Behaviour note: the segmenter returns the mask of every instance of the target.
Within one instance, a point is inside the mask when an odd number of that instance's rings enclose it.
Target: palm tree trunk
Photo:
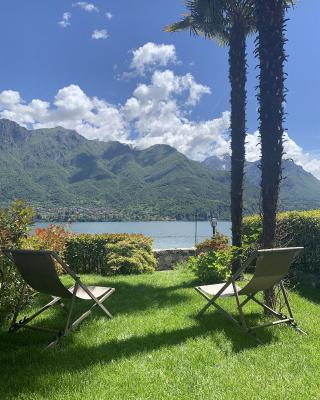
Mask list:
[[[243,186],[244,174],[245,152],[246,121],[245,117],[246,101],[246,34],[244,26],[241,20],[234,22],[231,33],[229,55],[229,78],[231,86],[231,148],[232,152],[231,157],[231,210],[232,232],[232,245],[241,248],[242,244],[242,230],[243,208]],[[234,257],[232,265],[233,273],[240,268],[240,259],[239,254]]]
[[[276,215],[278,203],[279,189],[282,174],[283,136],[285,89],[284,85],[285,81],[284,64],[286,57],[284,48],[285,42],[285,7],[284,0],[255,0],[257,13],[257,21],[258,35],[256,53],[259,57],[260,63],[260,76],[258,100],[260,104],[259,113],[262,156],[261,161],[262,176],[261,185],[263,220],[263,230],[262,239],[264,248],[271,248],[275,246],[276,236]],[[264,294],[268,306],[275,307],[275,302],[274,290],[270,290]]]

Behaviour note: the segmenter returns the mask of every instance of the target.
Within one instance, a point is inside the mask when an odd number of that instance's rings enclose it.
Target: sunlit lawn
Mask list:
[[[117,292],[106,303],[116,318],[109,320],[98,310],[57,347],[53,350],[45,351],[44,347],[51,339],[50,334],[22,330],[13,335],[0,331],[0,399],[144,399],[315,399],[319,399],[320,365],[320,291],[314,290],[289,293],[298,322],[310,335],[304,336],[285,326],[265,329],[259,333],[265,345],[259,345],[213,309],[200,319],[194,318],[204,301],[193,289],[194,277],[190,272],[170,271],[150,275],[107,278],[96,276],[83,276],[85,283],[114,286]],[[56,311],[49,311],[41,322],[49,326],[63,321],[64,312],[57,307]],[[252,320],[256,323],[261,311],[254,305],[247,308]],[[232,300],[228,299],[223,302],[230,305]]]

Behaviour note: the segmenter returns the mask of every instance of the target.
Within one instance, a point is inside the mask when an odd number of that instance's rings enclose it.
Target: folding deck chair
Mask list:
[[[10,328],[10,332],[14,332],[21,328],[35,329],[55,333],[56,335],[55,340],[50,343],[47,348],[55,346],[61,338],[65,336],[82,321],[90,315],[95,307],[99,306],[108,317],[112,318],[111,314],[102,303],[115,291],[115,288],[84,285],[79,278],[58,255],[53,252],[41,250],[40,251],[30,250],[2,249],[3,253],[14,263],[25,281]],[[52,300],[32,315],[17,322],[17,318],[22,306],[23,297],[27,284],[38,292],[50,295]],[[60,305],[66,312],[66,319],[65,324],[62,330],[57,330],[33,326],[28,325],[33,319],[54,305]],[[90,308],[74,321],[71,321],[74,305],[76,299],[89,301],[93,300],[94,304]],[[75,285],[68,289],[62,283],[56,271],[55,262],[58,262],[66,273],[74,279]],[[68,308],[63,304],[62,299],[70,299],[70,305]]]
[[[198,314],[201,315],[212,305],[233,322],[239,325],[246,332],[253,335],[258,341],[253,332],[259,328],[286,323],[301,333],[305,333],[297,325],[292,312],[282,279],[286,276],[291,265],[294,259],[303,249],[303,247],[293,247],[291,248],[279,248],[260,250],[254,252],[237,272],[232,276],[225,283],[201,286],[195,288],[207,301],[207,303]],[[276,321],[266,323],[255,326],[248,326],[243,312],[243,307],[251,300],[255,302],[274,316],[278,318]],[[257,293],[271,288],[279,283],[281,293],[289,315],[289,317],[269,307],[255,297]],[[239,321],[223,308],[216,302],[220,297],[234,297],[236,301],[237,309],[239,313]],[[256,260],[256,265],[254,274],[249,282],[241,289],[235,282],[242,274]],[[240,302],[240,296],[247,296],[244,300]]]

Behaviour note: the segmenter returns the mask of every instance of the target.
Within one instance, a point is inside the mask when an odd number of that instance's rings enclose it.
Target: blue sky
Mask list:
[[[164,0],[160,2],[144,0],[101,0],[82,2],[63,0],[3,0],[0,27],[1,46],[0,69],[0,116],[11,118],[28,127],[50,127],[57,124],[76,129],[85,136],[105,140],[116,139],[143,146],[161,142],[173,145],[192,158],[200,159],[211,154],[223,155],[228,146],[228,129],[229,94],[227,50],[208,40],[193,37],[188,33],[168,34],[162,31],[166,24],[176,21],[185,10],[182,0]],[[289,14],[287,51],[289,58],[286,68],[288,75],[287,120],[285,125],[290,138],[287,147],[288,154],[320,179],[320,131],[318,94],[320,90],[320,53],[319,49],[320,29],[318,22],[320,0],[303,0]],[[257,106],[254,88],[256,84],[256,61],[253,56],[253,37],[248,42],[248,130],[249,134],[248,158],[253,160],[258,156],[257,143]]]

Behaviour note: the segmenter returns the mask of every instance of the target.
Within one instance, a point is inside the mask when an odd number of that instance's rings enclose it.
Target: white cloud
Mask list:
[[[101,29],[103,30],[94,30],[94,33],[93,31],[91,38],[92,36],[92,39],[98,40],[102,39],[106,39],[110,36],[109,35],[106,29]]]
[[[150,42],[137,49],[132,51],[133,57],[130,68],[140,75],[144,75],[147,70],[153,67],[165,67],[171,63],[177,63],[177,58],[174,44],[173,45],[157,44]]]
[[[71,13],[70,12],[66,12],[64,13],[63,13],[61,21],[58,22],[58,23],[62,28],[66,28],[66,27],[70,26]]]
[[[302,166],[305,170],[309,172],[319,179],[320,179],[320,160],[308,152],[305,152],[294,140],[290,138],[286,131],[284,134],[284,159],[291,159],[298,165]],[[260,157],[261,148],[260,146],[259,131],[247,135],[247,143],[246,147],[247,159],[249,161],[257,161]]]
[[[46,115],[49,107],[49,103],[36,99],[32,100],[29,104],[25,104],[18,91],[7,90],[0,93],[0,114],[1,118],[5,118],[13,120],[22,125],[27,126],[34,123],[39,119],[43,119]]]
[[[34,128],[49,128],[60,126],[77,131],[88,139],[109,140],[117,140],[143,148],[156,144],[169,144],[193,159],[200,160],[212,155],[222,157],[230,152],[229,130],[230,120],[230,112],[225,112],[219,117],[209,120],[196,122],[187,117],[182,104],[186,103],[180,96],[190,97],[194,80],[185,76],[177,76],[171,71],[155,71],[149,85],[139,84],[123,106],[116,106],[96,97],[88,97],[78,85],[70,85],[59,90],[51,103],[38,99],[34,99],[28,103],[24,102],[19,92],[8,90],[0,92],[0,118],[7,118],[15,121],[23,126]],[[286,133],[284,146],[286,153],[285,158],[293,159],[296,163],[320,179],[320,160],[304,150],[293,141]],[[247,135],[247,161],[256,161],[260,158],[259,136],[258,131]]]
[[[79,7],[88,12],[99,12],[99,10],[94,4],[81,1],[72,4],[73,7]]]
[[[86,95],[77,85],[71,85],[58,91],[53,101],[53,104],[36,99],[27,104],[21,99],[19,92],[5,91],[0,93],[0,117],[10,119],[15,121],[23,126],[37,128],[50,128],[58,126],[62,126],[69,129],[74,129],[84,136],[90,139],[113,140],[127,141],[127,130],[125,127],[125,123],[118,108],[106,102],[95,97],[91,98]]]
[[[6,90],[0,93],[0,107],[2,108],[10,107],[18,104],[21,102],[21,98],[20,93],[15,91],[10,90]]]
[[[132,94],[122,105],[114,105],[96,97],[90,97],[78,86],[73,84],[59,90],[55,97],[50,103],[39,99],[35,99],[28,103],[23,100],[19,92],[11,90],[0,91],[0,118],[7,118],[15,121],[24,126],[34,128],[47,128],[59,126],[75,130],[89,139],[108,140],[117,140],[143,148],[156,144],[169,144],[193,159],[200,160],[212,155],[222,157],[226,154],[230,154],[230,140],[229,135],[230,115],[228,111],[213,119],[201,121],[193,121],[191,115],[192,108],[201,100],[202,95],[211,93],[210,88],[199,83],[195,79],[190,73],[181,76],[168,69],[162,70],[157,69],[152,73],[149,83],[138,83]],[[285,144],[286,158],[291,158],[297,163],[320,179],[320,159],[303,150],[285,133]],[[247,135],[247,143],[246,148],[248,161],[256,161],[260,156],[259,132],[255,132]],[[145,61],[136,65],[143,71],[149,65],[157,66],[156,62],[151,60],[158,59],[159,64],[163,66],[164,60],[156,57],[148,59],[142,56]],[[134,60],[139,59],[134,55]]]
[[[259,136],[259,132],[255,131],[257,132],[255,132],[251,134],[247,134],[246,141],[246,157],[247,161],[253,162],[258,160],[259,158],[260,160],[261,153],[260,140]]]
[[[193,122],[186,118],[184,110],[179,104],[179,100],[183,94],[186,94],[189,103],[193,104],[200,99],[201,94],[206,93],[209,88],[198,92],[196,99],[194,95],[194,86],[198,85],[190,74],[181,77],[176,75],[170,70],[163,71],[155,71],[152,77],[150,85],[140,84],[135,90],[132,97],[127,100],[122,110],[124,117],[132,128],[136,134],[134,143],[139,147],[146,147],[158,143],[168,144],[176,148],[194,159],[201,159],[209,155],[214,151],[219,155],[221,155],[228,151],[229,144],[224,135],[229,125],[229,113],[225,113],[219,118],[213,120],[200,122]]]
[[[106,12],[105,15],[108,20],[111,20],[113,18],[113,14],[110,12]]]

